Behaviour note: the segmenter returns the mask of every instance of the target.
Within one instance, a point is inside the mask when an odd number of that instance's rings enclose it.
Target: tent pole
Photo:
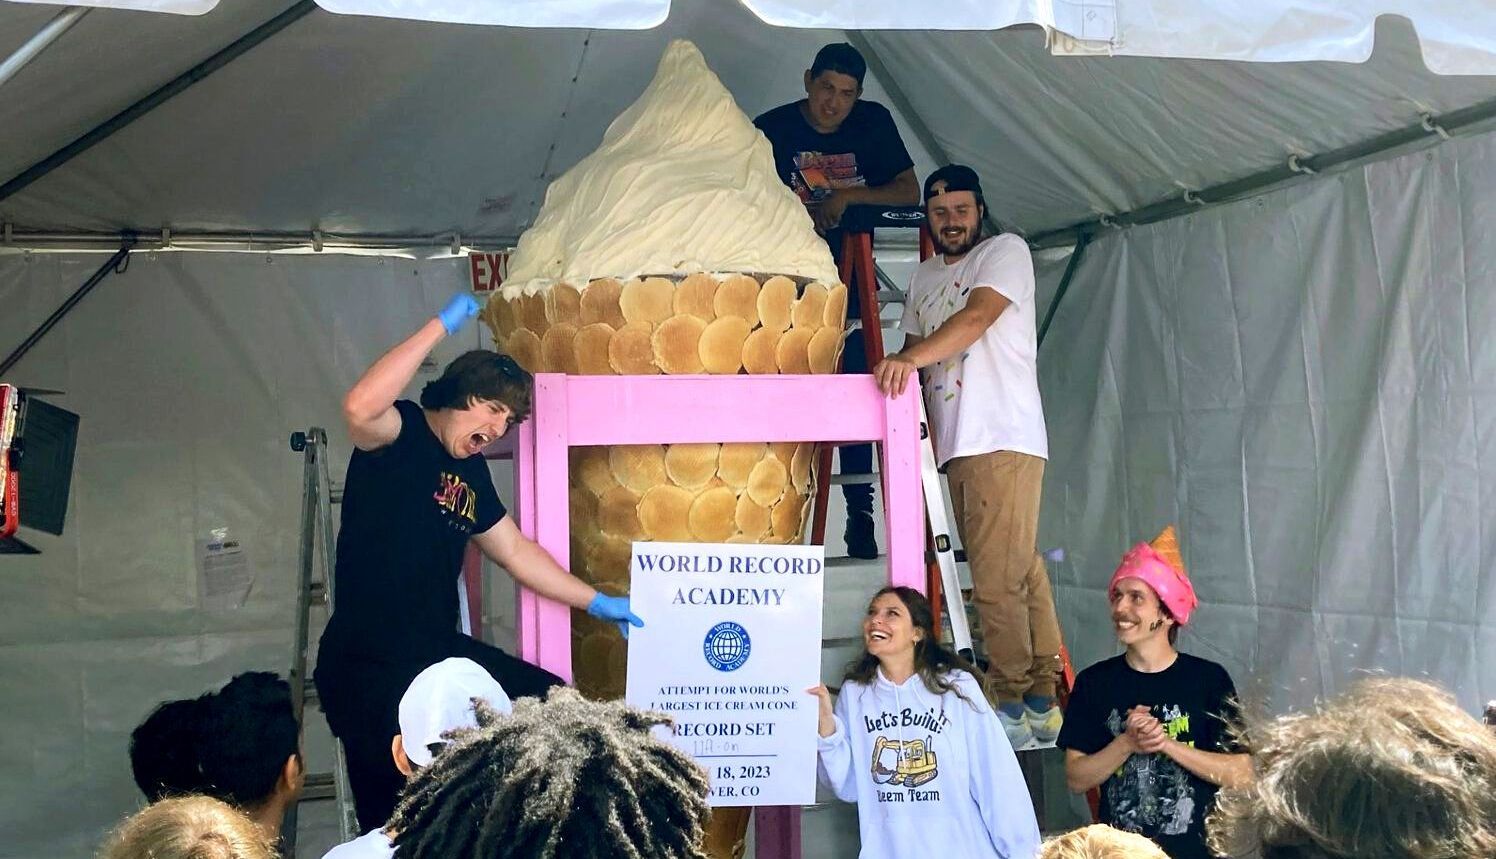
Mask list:
[[[16,50],[0,64],[0,86],[2,86],[19,72],[27,64],[59,38],[89,11],[87,7],[68,7],[54,17],[39,31]]]
[[[894,106],[909,125],[928,154],[937,161],[937,167],[953,163],[949,154],[933,134],[921,114],[914,106],[862,31],[845,31],[849,42],[862,54],[874,76],[883,86]],[[984,223],[988,235],[997,235],[1004,231],[988,209],[984,216]]]
[[[97,285],[111,272],[123,272],[130,253],[135,243],[133,239],[127,237],[118,251],[106,262],[8,356],[0,364],[0,378],[4,378],[6,373],[14,366]]]
[[[1041,348],[1059,306],[1067,292],[1090,239],[1090,233],[1081,231],[1077,236],[1076,242],[1055,294],[1050,303],[1038,332],[1036,349]]]
[[[385,233],[340,233],[316,231],[208,231],[153,229],[133,229],[115,232],[31,230],[6,223],[0,236],[0,252],[7,248],[86,251],[117,248],[127,236],[143,247],[183,250],[210,248],[254,252],[299,249],[335,251],[339,249],[398,251],[413,249],[437,249],[450,254],[453,237],[451,233],[418,235]],[[479,235],[460,236],[461,247],[489,251],[506,250],[518,243],[516,235]]]
[[[1496,98],[1435,117],[1425,115],[1419,123],[1331,151],[1311,156],[1294,156],[1282,165],[1198,191],[1186,191],[1183,196],[1171,197],[1124,213],[1085,221],[1033,235],[1029,243],[1036,249],[1059,247],[1072,243],[1083,232],[1094,234],[1110,227],[1149,224],[1190,213],[1202,206],[1228,202],[1254,196],[1276,185],[1389,154],[1404,147],[1412,149],[1437,144],[1454,133],[1471,131],[1496,117]]]
[[[317,8],[315,0],[298,0],[297,3],[93,129],[0,185],[0,201],[7,199],[178,94],[184,91]]]

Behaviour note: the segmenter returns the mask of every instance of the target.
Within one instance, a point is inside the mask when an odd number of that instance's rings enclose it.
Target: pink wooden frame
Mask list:
[[[569,567],[568,447],[593,445],[795,441],[834,442],[881,442],[890,583],[925,590],[923,498],[920,490],[918,388],[915,381],[901,397],[883,397],[869,375],[693,376],[577,376],[538,374],[532,417],[518,428],[515,452],[515,501],[521,531],[539,543],[564,567]],[[570,608],[520,588],[517,636],[521,657],[568,680],[572,678]],[[801,855],[799,807],[766,807],[755,810],[757,856],[796,859]]]

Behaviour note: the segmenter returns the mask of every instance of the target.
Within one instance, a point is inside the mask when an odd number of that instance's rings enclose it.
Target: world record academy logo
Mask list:
[[[725,672],[734,671],[746,663],[751,651],[751,640],[746,630],[739,624],[728,620],[717,624],[709,630],[704,640],[703,647],[704,656],[708,664],[717,671]]]

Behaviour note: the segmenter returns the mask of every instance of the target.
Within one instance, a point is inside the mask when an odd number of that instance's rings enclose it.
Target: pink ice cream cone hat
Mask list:
[[[1150,543],[1138,543],[1125,554],[1108,587],[1109,593],[1121,579],[1136,578],[1148,584],[1156,593],[1180,626],[1186,625],[1198,601],[1181,556],[1175,529],[1171,524]]]

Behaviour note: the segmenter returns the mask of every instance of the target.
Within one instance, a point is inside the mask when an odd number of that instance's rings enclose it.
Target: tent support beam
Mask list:
[[[1038,332],[1036,349],[1041,348],[1059,306],[1067,292],[1090,239],[1090,233],[1080,232],[1078,236],[1073,250],[1055,294],[1050,303]]]
[[[23,171],[0,186],[0,201],[7,199],[92,147],[210,75],[317,8],[315,0],[299,0],[294,5],[203,61],[70,143]]]
[[[4,378],[7,373],[39,342],[90,292],[111,272],[123,272],[134,244],[132,239],[126,238],[117,252],[106,262],[13,351],[0,364],[0,378]]]
[[[928,154],[937,161],[937,167],[954,162],[947,151],[933,134],[921,114],[914,106],[862,31],[845,31],[849,42],[860,52],[875,77],[883,86],[894,106],[913,131]],[[984,224],[988,235],[997,235],[1004,231],[992,216],[990,210],[984,210]]]
[[[1457,132],[1469,132],[1496,117],[1496,98],[1436,117],[1425,116],[1420,123],[1318,155],[1290,157],[1283,165],[1197,191],[1185,191],[1183,195],[1169,198],[1123,213],[1089,220],[1030,236],[1030,243],[1036,250],[1073,244],[1081,234],[1094,235],[1110,228],[1154,223],[1194,212],[1203,206],[1229,202],[1254,196],[1283,183],[1390,154],[1399,149],[1433,145]]]
[[[429,248],[451,251],[455,239],[460,247],[503,251],[517,244],[517,237],[510,235],[455,235],[451,233],[418,235],[411,234],[257,231],[128,230],[116,232],[30,230],[6,223],[0,236],[0,254],[8,248],[63,251],[112,249],[128,238],[143,246],[160,249],[214,249],[253,252],[296,249],[326,250],[330,252],[343,249],[399,251],[409,249]]]
[[[0,86],[2,86],[75,24],[89,11],[87,7],[68,7],[54,17],[38,32],[18,48],[0,64]]]

